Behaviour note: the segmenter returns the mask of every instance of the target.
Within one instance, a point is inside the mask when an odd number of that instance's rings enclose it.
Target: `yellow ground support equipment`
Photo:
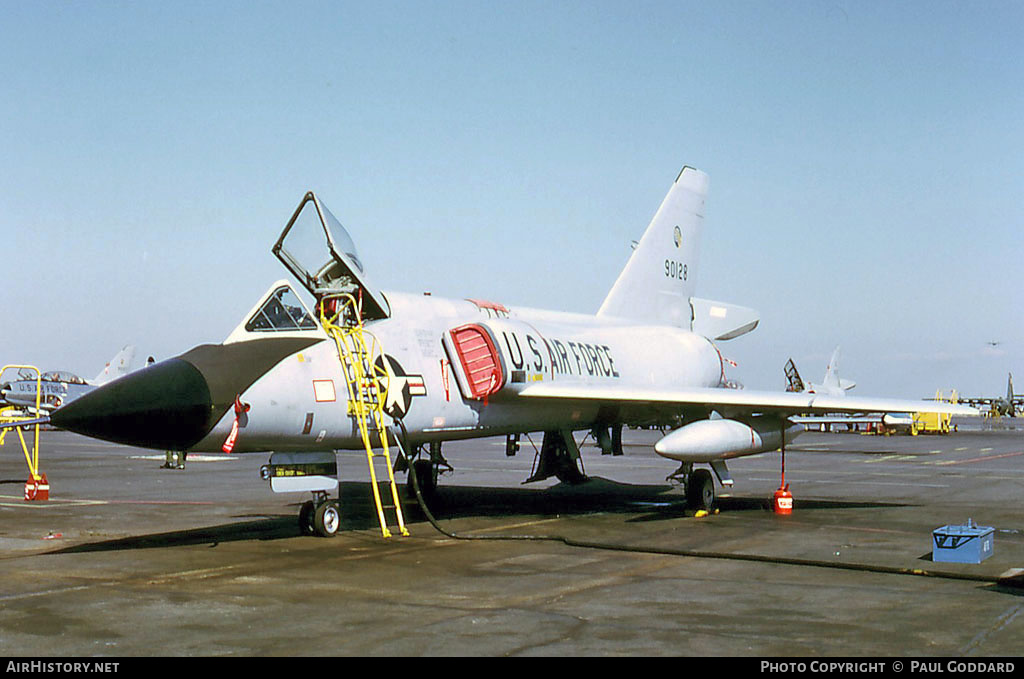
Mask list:
[[[11,364],[3,366],[0,370],[0,377],[9,369],[27,370],[36,373],[36,399],[35,408],[36,418],[10,414],[6,411],[0,411],[0,424],[6,424],[34,420],[34,437],[31,453],[26,442],[22,427],[13,427],[18,435],[30,473],[30,477],[25,483],[25,500],[48,500],[49,490],[49,485],[45,475],[39,473],[39,426],[38,415],[40,411],[42,387],[41,372],[35,366]],[[0,446],[2,446],[9,429],[1,429],[0,434]]]
[[[929,412],[918,412],[913,414],[913,425],[911,429],[911,434],[929,433],[946,434],[950,433],[952,415],[948,414]],[[936,393],[935,402],[958,403],[958,393],[953,389],[947,398],[940,389]]]
[[[385,461],[393,504],[386,507],[394,509],[398,528],[403,537],[410,534],[405,526],[391,460],[388,438],[389,429],[385,422],[385,407],[389,380],[382,349],[376,337],[364,330],[359,302],[349,293],[325,295],[318,305],[322,327],[336,343],[339,358],[348,388],[348,414],[356,418],[366,451],[374,500],[383,537],[388,538],[392,536],[386,520],[375,468],[375,460]],[[379,441],[380,453],[374,450],[374,441]]]

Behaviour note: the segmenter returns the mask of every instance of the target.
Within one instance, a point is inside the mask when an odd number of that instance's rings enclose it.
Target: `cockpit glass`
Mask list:
[[[335,247],[345,253],[352,261],[358,269],[360,273],[364,273],[363,265],[356,249],[354,242],[348,232],[334,216],[325,204],[321,200],[320,205],[327,223],[328,228],[333,239]]]
[[[346,230],[323,203],[318,203],[325,219],[321,221],[317,209],[317,201],[307,200],[282,241],[282,248],[297,266],[305,270],[306,275],[317,277],[330,269],[335,262],[330,249],[331,244],[338,251],[343,253],[349,258],[359,274],[363,273],[363,267],[352,239]],[[321,285],[327,281],[317,281]]]
[[[307,330],[315,330],[317,326],[314,320],[288,285],[277,288],[260,308],[246,323],[245,329],[250,332],[273,332]]]
[[[325,244],[324,230],[313,201],[307,201],[303,206],[282,243],[284,251],[299,265],[305,269],[306,276],[312,274],[325,262],[330,260],[330,254]]]
[[[271,250],[285,266],[315,298],[320,299],[323,295],[345,293],[363,298],[362,320],[375,320],[389,317],[390,313],[387,303],[378,290],[370,285],[365,276],[364,265],[349,233],[328,208],[311,192],[307,192]]]
[[[65,371],[52,371],[41,374],[41,381],[54,382],[64,382],[72,384],[86,384],[84,379],[72,373]],[[33,375],[30,379],[35,379]]]

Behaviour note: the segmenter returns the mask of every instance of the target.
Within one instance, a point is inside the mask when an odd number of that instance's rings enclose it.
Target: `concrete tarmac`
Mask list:
[[[371,504],[365,456],[342,454],[343,531],[333,539],[300,536],[296,513],[307,495],[276,495],[258,476],[267,455],[191,455],[185,470],[162,470],[163,453],[98,442],[63,432],[43,432],[41,466],[52,486],[49,502],[23,502],[23,485],[28,473],[17,436],[9,434],[0,454],[0,652],[7,656],[308,656],[355,655],[592,656],[1003,656],[1020,654],[1024,635],[1024,589],[999,577],[1024,563],[1024,431],[1012,429],[911,437],[806,433],[786,450],[786,476],[796,500],[792,516],[777,516],[767,503],[779,483],[779,453],[737,459],[728,464],[737,485],[720,493],[720,513],[698,519],[684,506],[681,490],[664,481],[676,465],[652,452],[660,432],[626,430],[624,457],[603,456],[589,442],[582,447],[589,483],[570,487],[553,480],[524,486],[535,457],[529,440],[514,458],[505,457],[503,438],[444,444],[444,453],[456,470],[442,476],[434,513],[445,530],[465,538],[524,536],[555,539],[456,539],[437,532],[413,503],[405,506],[412,536],[382,539]],[[970,520],[995,529],[994,555],[978,565],[932,562],[933,529]]]

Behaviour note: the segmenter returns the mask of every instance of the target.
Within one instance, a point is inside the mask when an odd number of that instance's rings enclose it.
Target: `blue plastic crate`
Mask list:
[[[994,531],[993,527],[979,526],[969,519],[966,525],[949,525],[933,530],[933,547],[932,558],[933,562],[979,563],[993,554],[994,548]]]

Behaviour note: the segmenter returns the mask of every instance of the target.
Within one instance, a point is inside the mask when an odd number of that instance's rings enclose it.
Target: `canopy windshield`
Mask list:
[[[245,326],[247,332],[283,332],[301,330],[314,330],[318,327],[312,317],[289,286],[283,285],[274,290],[259,309],[250,317]]]
[[[67,371],[52,371],[41,374],[41,381],[54,382],[64,382],[72,384],[86,384],[86,381],[82,378],[74,374]],[[28,379],[35,380],[35,376],[30,376]]]
[[[309,191],[302,201],[273,248],[274,253],[291,273],[318,299],[326,294],[347,292],[363,299],[363,317],[368,320],[387,317],[389,313],[386,302],[377,290],[368,286],[362,262],[351,237],[334,215],[313,193]]]

